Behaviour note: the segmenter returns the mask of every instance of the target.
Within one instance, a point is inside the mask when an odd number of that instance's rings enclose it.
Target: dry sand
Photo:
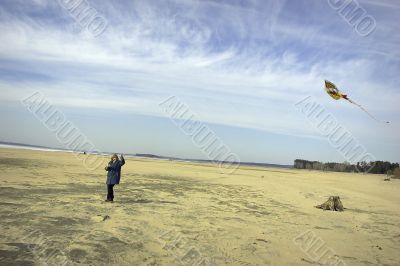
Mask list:
[[[373,265],[400,265],[400,180],[383,181],[383,176],[255,167],[242,167],[232,175],[220,174],[218,167],[211,165],[145,159],[129,158],[122,171],[122,183],[115,188],[116,198],[114,203],[105,203],[105,172],[102,167],[94,171],[86,170],[81,160],[70,153],[6,149],[0,150],[0,198],[0,236],[0,265],[76,265],[197,265],[300,265],[336,265]],[[342,213],[319,210],[313,207],[324,202],[331,195],[339,195],[346,209]]]

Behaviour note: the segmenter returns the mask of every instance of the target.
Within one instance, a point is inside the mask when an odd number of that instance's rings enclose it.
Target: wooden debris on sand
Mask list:
[[[344,209],[344,208],[339,196],[330,196],[328,200],[324,203],[320,205],[314,206],[317,208],[323,209],[324,210],[339,211],[343,211]]]

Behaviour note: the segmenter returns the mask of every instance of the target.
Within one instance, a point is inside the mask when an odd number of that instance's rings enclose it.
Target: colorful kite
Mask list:
[[[335,100],[344,99],[357,106],[370,116],[373,119],[379,122],[388,123],[390,122],[381,121],[377,119],[372,115],[365,109],[360,105],[356,103],[349,99],[347,95],[340,92],[337,88],[333,83],[326,80],[325,81],[325,89],[328,94]]]

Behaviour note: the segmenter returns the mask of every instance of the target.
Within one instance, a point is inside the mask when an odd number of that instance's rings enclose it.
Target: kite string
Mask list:
[[[376,121],[379,122],[384,123],[388,123],[390,122],[384,121],[379,120],[376,118],[365,109],[364,108],[364,107],[359,104],[358,104],[351,100],[346,96],[344,97],[343,98],[347,100],[351,103],[357,106],[370,116],[372,118]]]

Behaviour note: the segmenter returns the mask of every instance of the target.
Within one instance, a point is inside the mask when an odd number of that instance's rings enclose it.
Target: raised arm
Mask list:
[[[120,155],[121,161],[121,165],[122,167],[125,163],[125,161],[123,155],[122,154]]]

